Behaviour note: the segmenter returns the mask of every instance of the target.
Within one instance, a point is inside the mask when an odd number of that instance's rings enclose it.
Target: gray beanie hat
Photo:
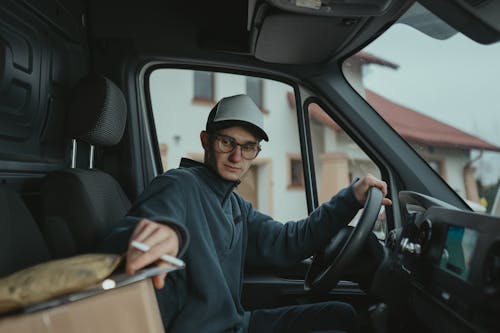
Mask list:
[[[263,125],[263,115],[261,111],[249,96],[244,94],[222,98],[212,109],[208,117],[206,125],[206,131],[211,132],[225,128],[236,126],[242,126],[247,128],[257,135],[262,140],[269,141],[268,136],[265,131]]]

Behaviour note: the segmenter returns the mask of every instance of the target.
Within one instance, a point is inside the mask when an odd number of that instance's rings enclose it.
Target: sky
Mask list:
[[[461,34],[457,34],[446,40],[433,39],[404,24],[397,24],[363,50],[399,65],[397,70],[377,65],[367,66],[364,76],[364,83],[366,87],[385,97],[474,135],[495,145],[500,146],[500,43],[489,45],[478,44]],[[494,183],[500,178],[500,153],[485,153],[481,159],[475,163],[477,177],[486,185]]]

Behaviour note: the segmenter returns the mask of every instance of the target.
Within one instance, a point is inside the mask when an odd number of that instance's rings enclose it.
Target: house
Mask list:
[[[478,189],[474,174],[473,164],[477,158],[471,158],[471,150],[488,151],[500,151],[500,148],[485,141],[446,124],[398,104],[367,90],[365,97],[368,103],[404,138],[411,144],[436,172],[453,187],[455,191],[464,197],[475,210],[483,211],[482,207],[478,205],[479,201]],[[339,189],[347,184],[348,180],[368,170],[376,174],[374,170],[375,165],[367,166],[372,163],[368,159],[336,123],[323,112],[318,106],[314,105],[309,111],[313,118],[319,124],[315,130],[316,133],[321,132],[326,128],[335,133],[335,138],[328,137],[329,142],[335,142],[328,151],[322,151],[322,160],[330,160],[329,164],[323,163],[323,168],[331,168],[330,172],[323,170],[324,178],[318,180],[322,184],[327,183],[327,179],[336,175],[337,179],[343,179],[338,186]],[[289,100],[293,106],[293,94],[289,94]],[[326,201],[327,191],[322,199]],[[359,166],[363,166],[363,171],[359,170]],[[323,145],[316,143],[317,148]]]
[[[500,152],[499,147],[426,115],[394,102],[366,89],[362,83],[363,78],[362,73],[365,65],[374,64],[394,69],[399,68],[396,64],[379,58],[365,52],[361,52],[346,61],[344,65],[344,71],[350,82],[367,101],[403,138],[410,143],[413,147],[455,191],[465,199],[474,210],[485,211],[479,204],[480,200],[475,175],[474,163],[481,158],[482,152],[487,151]]]

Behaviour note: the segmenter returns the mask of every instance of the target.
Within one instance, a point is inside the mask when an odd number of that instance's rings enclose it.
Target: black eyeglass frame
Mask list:
[[[244,159],[248,160],[252,160],[256,158],[261,150],[261,146],[258,142],[254,143],[247,143],[241,144],[237,142],[235,138],[227,135],[218,133],[213,133],[215,134],[211,134],[215,139],[217,143],[216,146],[219,152],[224,153],[233,153],[237,146],[240,146],[241,151],[241,155]],[[231,149],[225,150],[226,146],[222,146],[221,139],[229,140]],[[247,154],[251,152],[255,154],[252,158],[244,155]],[[255,150],[252,149],[255,148]]]

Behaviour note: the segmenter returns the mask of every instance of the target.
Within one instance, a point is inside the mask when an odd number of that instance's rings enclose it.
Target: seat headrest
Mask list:
[[[126,100],[121,90],[110,80],[105,77],[95,74],[91,74],[81,79],[75,87],[69,110],[68,121],[68,134],[72,137],[86,142],[92,145],[105,146],[111,146],[116,144],[121,140],[125,127],[127,112]]]

